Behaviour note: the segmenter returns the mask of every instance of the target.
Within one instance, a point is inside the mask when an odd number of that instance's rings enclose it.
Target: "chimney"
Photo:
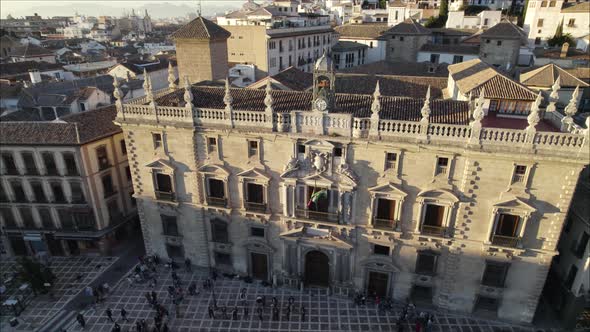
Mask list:
[[[561,47],[560,58],[566,58],[567,56],[568,51],[569,47],[569,43],[565,42]]]
[[[41,74],[40,74],[39,70],[33,69],[31,70],[29,70],[30,80],[33,85],[37,84],[42,82]]]

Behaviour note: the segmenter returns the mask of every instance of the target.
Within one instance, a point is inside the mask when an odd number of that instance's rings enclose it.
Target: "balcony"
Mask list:
[[[397,228],[397,222],[394,220],[375,218],[374,219],[372,224],[375,229],[389,230],[396,230]]]
[[[214,197],[209,196],[207,199],[207,203],[211,206],[226,207],[227,203],[227,199],[226,198]]]
[[[265,213],[267,205],[265,203],[249,202],[246,201],[245,203],[245,207],[247,211],[263,213]]]
[[[491,244],[497,246],[515,248],[518,246],[519,242],[519,238],[517,237],[506,236],[498,235],[492,235]]]
[[[525,174],[514,174],[512,180],[512,184],[524,184],[525,180]]]
[[[166,201],[175,201],[175,194],[174,192],[156,191],[155,192],[156,199]]]
[[[310,220],[326,222],[339,222],[339,215],[338,213],[319,211],[315,211],[307,209],[301,208],[296,208],[295,213],[296,217]]]
[[[421,230],[421,234],[434,236],[443,237],[445,233],[446,228],[441,226],[426,225],[422,225]]]

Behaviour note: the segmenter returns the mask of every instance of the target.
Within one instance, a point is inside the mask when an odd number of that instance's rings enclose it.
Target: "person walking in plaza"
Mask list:
[[[227,308],[228,307],[224,306],[220,308],[222,309],[221,310],[223,318],[224,319],[228,319],[227,314]]]
[[[127,311],[123,308],[121,308],[120,312],[121,318],[127,322],[129,322],[128,318],[127,317]]]
[[[215,316],[213,308],[210,306],[209,305],[208,310],[209,318],[214,319],[215,319]]]
[[[85,319],[82,313],[79,312],[76,317],[76,319],[81,327],[84,329],[86,324]]]
[[[192,263],[190,259],[190,258],[187,257],[185,260],[185,267],[187,272],[191,272],[192,268]]]
[[[305,321],[306,310],[304,305],[302,305],[301,308],[300,313],[301,311],[301,320],[302,322]]]
[[[273,321],[278,321],[279,319],[279,310],[277,306],[273,306],[272,311],[272,317]]]
[[[162,327],[161,332],[169,332],[170,330],[167,324],[168,323],[164,323]]]
[[[290,320],[291,310],[290,306],[288,306],[286,312],[286,320],[288,321]]]
[[[235,306],[232,311],[232,318],[233,320],[237,320],[238,318],[238,311],[237,306]]]
[[[263,313],[262,308],[258,308],[258,317],[260,322],[264,321],[263,320]]]
[[[248,308],[246,307],[244,307],[243,310],[244,314],[243,312],[243,317],[246,318],[248,316],[249,312]]]
[[[114,325],[112,329],[112,332],[121,332],[121,328],[119,324],[118,323],[114,323]]]
[[[136,329],[137,332],[144,332],[143,329],[143,327],[140,321],[136,321],[135,323]]]
[[[404,331],[404,327],[403,325],[404,321],[404,317],[402,316],[401,316],[397,319],[396,323],[397,327],[397,332],[402,332]]]
[[[114,320],[112,316],[112,312],[110,308],[107,308],[105,312],[108,318],[111,322],[114,322]]]

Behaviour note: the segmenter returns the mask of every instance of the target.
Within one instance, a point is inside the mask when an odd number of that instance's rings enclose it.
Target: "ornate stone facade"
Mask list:
[[[164,256],[190,257],[194,263],[293,287],[328,286],[335,294],[348,295],[356,289],[403,300],[408,296],[446,309],[464,311],[495,310],[501,319],[531,322],[562,223],[575,182],[571,181],[588,161],[588,130],[569,132],[538,132],[532,116],[527,130],[484,127],[473,102],[469,114],[477,113],[470,124],[441,122],[443,101],[426,99],[417,108],[398,111],[392,106],[400,100],[381,97],[377,88],[374,96],[340,96],[324,89],[333,89],[330,63],[322,57],[318,62],[313,98],[307,93],[191,87],[155,92],[153,105],[145,98],[120,105],[117,120],[127,134],[132,131],[136,153],[131,154],[135,189],[148,252]],[[370,98],[360,106],[368,110],[343,111],[345,98]],[[404,111],[412,114],[414,121],[400,118]],[[296,107],[298,97],[310,102]],[[468,102],[452,102],[457,109]]]

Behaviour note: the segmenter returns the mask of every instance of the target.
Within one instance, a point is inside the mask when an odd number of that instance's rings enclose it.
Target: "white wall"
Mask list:
[[[466,61],[478,58],[478,54],[459,54],[443,53],[429,52],[419,51],[417,57],[417,62],[429,62],[430,60],[431,54],[438,54],[439,56],[439,62],[437,63],[442,63],[453,64],[453,60],[455,55],[463,56],[463,62]]]
[[[369,46],[365,53],[365,64],[385,60],[386,54],[386,40],[366,39],[354,39],[340,38],[339,41],[348,41],[355,42]]]

